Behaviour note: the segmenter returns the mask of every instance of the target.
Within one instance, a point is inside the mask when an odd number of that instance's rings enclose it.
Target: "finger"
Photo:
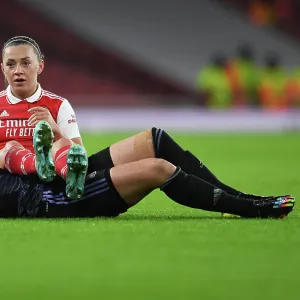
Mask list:
[[[38,118],[36,116],[32,116],[34,117],[29,121],[28,120],[28,124],[29,126],[33,126],[33,125],[36,121],[40,121],[36,119]]]
[[[29,110],[27,111],[31,114],[41,113],[44,111],[36,110],[31,109],[29,112]]]
[[[28,119],[28,124],[30,124],[32,120],[32,119],[34,116],[35,115],[31,115]]]
[[[36,117],[43,118],[48,117],[48,114],[42,113],[36,113],[34,114]]]
[[[47,109],[45,107],[37,106],[35,107],[31,107],[33,108],[28,109],[28,112],[37,111],[44,111]]]
[[[32,124],[31,122],[31,126],[36,126],[37,124],[38,122],[39,124],[39,120],[34,121]]]
[[[34,113],[30,116],[42,117],[46,117],[49,115],[42,112],[36,112]]]
[[[32,113],[35,112],[44,112],[48,111],[48,109],[44,107],[36,106],[38,107],[35,107],[28,109],[28,112]]]
[[[30,121],[31,124],[33,121],[37,121],[37,122],[41,121],[45,121],[49,123],[50,124],[49,120],[49,116],[48,115],[40,114],[42,115],[37,115],[35,114]]]
[[[30,124],[30,126],[34,126],[41,121],[43,120],[40,119],[37,119],[33,120]]]
[[[33,113],[29,118],[28,121],[32,119],[33,118],[38,116],[37,113]]]

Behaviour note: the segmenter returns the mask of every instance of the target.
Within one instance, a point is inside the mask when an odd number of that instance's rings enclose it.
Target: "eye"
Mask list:
[[[10,68],[13,67],[13,63],[12,62],[8,62],[6,65]]]
[[[24,63],[24,66],[29,66],[30,64],[30,62],[28,61],[24,61],[23,65]]]

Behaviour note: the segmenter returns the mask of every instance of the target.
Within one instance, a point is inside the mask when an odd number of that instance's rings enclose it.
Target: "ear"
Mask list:
[[[44,68],[44,60],[41,60],[39,63],[38,74],[41,74],[43,72]]]

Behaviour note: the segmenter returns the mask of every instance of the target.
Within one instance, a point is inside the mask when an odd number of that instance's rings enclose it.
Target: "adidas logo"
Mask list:
[[[0,115],[0,117],[2,117],[9,116],[9,115],[5,109]]]
[[[214,193],[213,191],[214,195],[213,202],[213,206],[216,206],[218,203],[221,196],[223,192],[221,189],[214,189]]]

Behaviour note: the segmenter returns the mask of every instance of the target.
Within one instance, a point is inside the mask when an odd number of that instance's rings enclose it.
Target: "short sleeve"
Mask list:
[[[75,113],[71,105],[70,105],[69,101],[65,100],[64,100],[61,105],[59,109],[57,119],[57,123],[60,129],[62,134],[67,138],[71,139],[80,137],[80,134],[77,122]]]

